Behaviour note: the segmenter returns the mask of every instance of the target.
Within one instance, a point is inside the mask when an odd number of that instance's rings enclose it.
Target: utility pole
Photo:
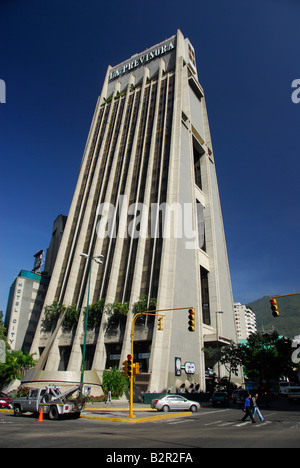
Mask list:
[[[131,331],[131,355],[133,367],[138,364],[133,365],[134,351],[134,328],[137,320],[140,316],[144,315],[148,315],[155,316],[159,319],[164,317],[164,315],[161,315],[161,312],[173,311],[182,310],[195,310],[191,307],[184,307],[182,308],[176,308],[166,309],[154,311],[147,311],[136,314],[133,319]],[[130,381],[130,392],[129,411],[128,418],[135,418],[135,415],[133,413],[133,390],[134,372],[132,371],[129,377]],[[161,319],[158,323],[158,329],[163,330],[163,325],[161,328]]]

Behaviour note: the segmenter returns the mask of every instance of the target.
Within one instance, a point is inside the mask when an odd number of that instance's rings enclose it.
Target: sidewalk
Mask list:
[[[166,419],[185,417],[191,415],[191,412],[182,412],[160,413],[155,409],[153,409],[148,405],[140,403],[134,403],[133,410],[134,418],[129,418],[129,403],[125,401],[115,401],[114,399],[113,404],[98,403],[92,404],[87,404],[84,411],[81,414],[81,418],[103,421],[130,423],[143,423]]]
[[[100,402],[92,403],[87,403],[85,408],[104,410],[111,409],[118,409],[122,411],[123,411],[129,408],[129,402],[126,400],[112,400],[112,405],[111,403],[105,404],[104,402],[98,403]],[[141,403],[134,403],[135,408],[147,411],[149,410],[153,411],[153,410],[150,405]]]

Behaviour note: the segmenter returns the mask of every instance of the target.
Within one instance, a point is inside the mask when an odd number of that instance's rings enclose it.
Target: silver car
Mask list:
[[[191,401],[179,395],[167,395],[159,399],[152,400],[151,407],[160,411],[166,412],[171,411],[190,411],[194,413],[200,409],[200,404],[197,402]]]

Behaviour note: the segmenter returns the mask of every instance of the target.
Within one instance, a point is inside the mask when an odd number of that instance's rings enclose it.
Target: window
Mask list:
[[[71,346],[59,346],[60,360],[59,366],[58,369],[60,371],[66,371],[67,369],[71,353]]]
[[[203,323],[207,325],[211,324],[210,308],[209,297],[209,290],[208,271],[202,267],[200,267],[201,282],[202,302],[202,307]]]
[[[93,361],[95,350],[95,345],[86,345],[86,351],[84,367],[85,371],[93,369],[92,368]],[[83,346],[81,346],[82,355],[83,357]]]
[[[205,229],[204,209],[205,209],[203,205],[197,200],[196,202],[197,214],[197,218],[198,238],[198,245],[201,250],[206,251]]]
[[[201,157],[203,156],[204,152],[203,148],[201,146],[195,138],[193,138],[193,145],[194,163],[195,183],[202,191],[201,165]]]

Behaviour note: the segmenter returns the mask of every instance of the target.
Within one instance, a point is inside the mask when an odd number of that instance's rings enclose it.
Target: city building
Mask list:
[[[163,330],[158,330],[156,318],[150,315],[139,319],[134,332],[134,359],[140,363],[142,372],[138,379],[140,387],[149,391],[160,391],[194,383],[200,390],[206,390],[204,346],[216,346],[237,341],[231,285],[213,150],[203,89],[198,80],[195,49],[179,30],[176,35],[114,66],[108,67],[102,90],[97,102],[67,222],[44,305],[57,303],[76,307],[80,312],[79,320],[70,330],[62,326],[53,334],[42,327],[46,309],[41,316],[31,351],[44,356],[38,367],[39,379],[43,372],[57,381],[79,378],[83,354],[85,313],[88,297],[90,305],[99,304],[98,322],[88,327],[85,369],[97,372],[100,378],[104,370],[114,366],[121,367],[130,350],[132,321],[135,312],[142,309],[170,310],[164,312]],[[196,310],[195,332],[188,331],[188,310],[191,306]],[[192,363],[193,374],[186,374],[185,370],[175,368],[175,362]],[[87,260],[82,253],[92,257],[103,255],[102,264]]]
[[[44,274],[51,278],[59,248],[66,223],[68,217],[61,214],[56,219],[54,222],[53,227],[51,239],[49,247],[47,250],[44,268]]]
[[[240,340],[247,340],[251,334],[257,333],[256,314],[250,307],[237,302],[238,303],[234,303],[234,307],[236,326],[238,338]]]
[[[7,330],[7,340],[12,350],[21,350],[24,352],[29,352],[31,347],[44,302],[50,278],[44,277],[40,274],[25,270],[21,270],[19,274],[11,286],[5,318],[5,327]]]
[[[43,265],[44,253],[42,249],[34,255],[34,266],[32,271],[21,270],[10,289],[7,308],[5,318],[5,326],[7,330],[7,338],[10,345],[11,349],[18,351],[29,352],[31,348],[44,303],[53,268],[56,258],[67,217],[60,215],[54,222],[52,235],[50,245],[47,251],[44,270],[42,273]]]

